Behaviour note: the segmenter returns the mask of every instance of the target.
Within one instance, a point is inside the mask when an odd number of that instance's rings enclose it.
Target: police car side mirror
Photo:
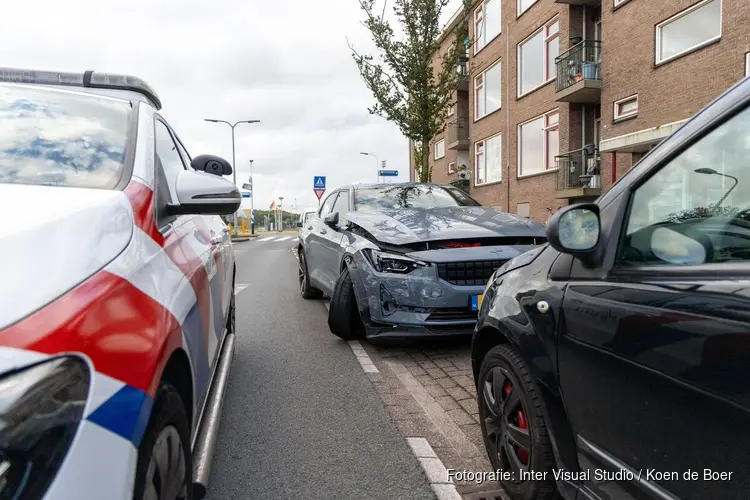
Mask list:
[[[189,214],[204,215],[226,215],[233,214],[239,209],[242,199],[239,189],[231,182],[221,177],[207,173],[184,170],[178,174],[175,185],[178,203],[168,204],[167,209],[168,215],[185,215]]]
[[[191,160],[191,166],[195,171],[205,172],[216,175],[221,176],[231,175],[233,171],[231,166],[228,161],[218,156],[205,154],[206,155],[199,155]]]

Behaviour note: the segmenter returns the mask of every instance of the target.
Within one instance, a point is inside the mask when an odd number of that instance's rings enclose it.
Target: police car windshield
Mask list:
[[[403,185],[389,187],[356,189],[356,211],[373,211],[390,210],[406,208],[436,208],[466,206],[479,206],[480,204],[458,188],[426,185]]]
[[[0,85],[0,119],[2,134],[0,141],[0,183],[43,185],[111,189],[117,185],[123,173],[131,108],[129,102],[120,100],[53,89],[11,85]]]

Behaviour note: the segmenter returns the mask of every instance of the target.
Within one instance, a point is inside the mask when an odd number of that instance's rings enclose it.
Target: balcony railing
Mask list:
[[[458,118],[447,124],[447,149],[463,149],[462,146],[464,145],[468,146],[464,149],[468,149],[469,134],[468,119],[464,118]]]
[[[556,91],[560,92],[583,80],[601,80],[601,41],[588,40],[584,40],[575,45],[555,59],[556,69]]]
[[[581,188],[600,188],[599,184],[600,174],[600,165],[598,153],[587,154],[585,149],[578,149],[555,157],[555,161],[558,169],[558,176],[557,189],[561,190]]]
[[[468,58],[460,58],[459,62],[456,68],[457,73],[458,71],[459,77],[457,83],[457,90],[462,91],[467,91],[468,89],[469,72],[468,63]]]

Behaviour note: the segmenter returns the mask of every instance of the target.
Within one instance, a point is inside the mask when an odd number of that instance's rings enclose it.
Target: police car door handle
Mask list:
[[[323,229],[322,229],[318,232],[321,234],[327,234],[327,230]]]

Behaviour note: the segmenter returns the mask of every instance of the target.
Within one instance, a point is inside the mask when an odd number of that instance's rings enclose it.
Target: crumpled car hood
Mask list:
[[[513,214],[501,212],[491,207],[481,206],[423,209],[414,208],[373,212],[350,212],[344,217],[364,229],[380,242],[397,245],[449,239],[460,239],[494,237],[546,237],[543,227],[535,221],[522,218]]]
[[[59,297],[107,265],[125,249],[131,238],[133,230],[133,216],[130,202],[122,191],[8,184],[0,184],[0,259],[0,330],[16,322]]]

